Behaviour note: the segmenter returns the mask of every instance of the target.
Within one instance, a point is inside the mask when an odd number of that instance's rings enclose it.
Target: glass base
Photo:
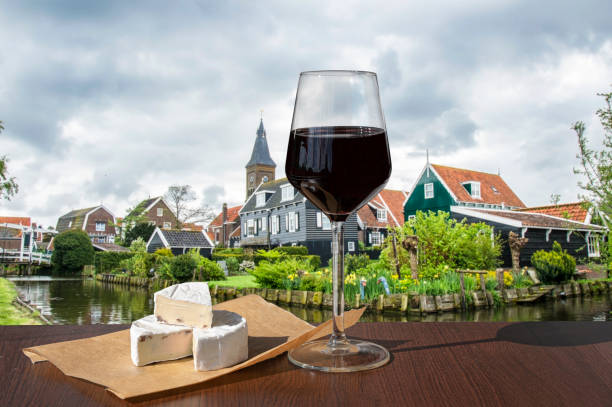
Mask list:
[[[315,370],[330,372],[350,372],[374,369],[384,365],[390,360],[390,354],[386,349],[379,345],[369,342],[348,339],[345,346],[330,348],[328,340],[320,340],[305,343],[289,352],[288,357],[291,362],[300,367]]]

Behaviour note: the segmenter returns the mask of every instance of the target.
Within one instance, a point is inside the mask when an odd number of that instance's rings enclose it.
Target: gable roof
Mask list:
[[[259,164],[271,166],[276,167],[275,163],[272,159],[270,155],[268,146],[267,141],[267,137],[266,132],[263,125],[263,119],[261,118],[259,126],[256,133],[257,135],[255,142],[249,162],[244,166],[247,168],[253,165]]]
[[[239,213],[243,206],[238,204],[237,206],[231,207],[227,209],[227,222],[239,222]],[[216,227],[221,227],[223,218],[223,211],[221,211],[213,220],[208,226],[207,228]]]
[[[247,201],[239,212],[240,214],[267,209],[268,209],[303,201],[304,197],[298,190],[294,188],[295,193],[293,199],[284,201],[281,201],[282,197],[281,187],[289,183],[288,178],[283,178],[265,183],[261,183],[250,196]],[[257,207],[256,204],[256,196],[258,192],[262,192],[266,191],[272,195],[266,201],[265,205]]]
[[[0,224],[13,224],[25,226],[31,226],[31,218],[29,217],[16,217],[4,216],[0,216]]]
[[[214,246],[212,244],[202,231],[185,231],[161,229],[157,228],[154,233],[159,233],[163,236],[163,240],[171,247],[204,248],[210,248]]]
[[[541,213],[557,217],[576,221],[586,223],[590,223],[590,216],[588,208],[585,202],[573,202],[575,203],[570,203],[551,205],[526,208],[515,210],[522,212]]]
[[[482,203],[500,205],[523,208],[525,205],[499,175],[433,164],[429,164],[434,171],[447,187],[458,202],[465,202]],[[470,195],[462,184],[470,181],[475,181],[480,183],[480,187],[481,199],[474,198]]]
[[[154,206],[161,200],[165,205],[171,212],[173,216],[175,216],[174,212],[162,196],[158,196],[158,197],[149,198],[142,201],[137,205],[133,208],[129,215],[132,215],[136,209],[136,208],[141,207],[143,208],[143,214],[149,212],[152,208]]]
[[[82,229],[84,224],[85,219],[88,213],[98,208],[99,207],[89,207],[87,208],[75,209],[63,215],[59,218],[57,223],[56,230],[59,232],[69,229]]]
[[[365,205],[357,211],[357,215],[365,227],[375,227],[384,228],[388,226],[396,227],[404,224],[403,205],[407,195],[404,192],[397,190],[384,189],[376,195]],[[379,221],[377,218],[377,209],[387,209],[387,221]]]
[[[516,227],[523,228],[536,228],[590,231],[605,231],[605,228],[598,226],[556,217],[547,214],[526,212],[521,212],[510,210],[480,209],[482,208],[469,208],[461,206],[452,206],[451,212],[479,218],[493,222],[505,224]]]
[[[95,242],[91,244],[94,248],[100,251],[121,252],[127,252],[131,251],[127,248],[113,243],[95,243]]]

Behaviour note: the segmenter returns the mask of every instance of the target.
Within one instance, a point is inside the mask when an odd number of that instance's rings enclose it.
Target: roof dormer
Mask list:
[[[480,182],[476,181],[468,181],[462,183],[463,186],[470,195],[473,198],[477,199],[481,199],[481,193]]]

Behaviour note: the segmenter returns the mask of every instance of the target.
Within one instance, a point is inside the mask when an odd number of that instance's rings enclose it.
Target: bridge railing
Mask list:
[[[41,264],[43,263],[50,264],[51,258],[51,254],[36,252],[28,253],[30,252],[24,252],[23,254],[18,250],[0,250],[0,262],[28,262]]]

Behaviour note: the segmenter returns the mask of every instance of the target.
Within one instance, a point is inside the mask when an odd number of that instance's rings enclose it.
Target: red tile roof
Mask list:
[[[203,231],[204,227],[200,225],[198,225],[194,223],[183,223],[182,228],[182,230],[189,231]]]
[[[384,189],[359,210],[357,213],[362,223],[367,227],[373,227],[386,228],[388,225],[394,227],[403,225],[404,221],[403,206],[406,196],[404,192],[396,190]],[[387,222],[382,222],[377,219],[377,208],[383,209],[387,209]]]
[[[243,205],[239,205],[227,209],[227,220],[230,222],[239,222],[239,212]],[[223,212],[221,211],[209,225],[208,225],[207,229],[214,227],[221,227],[222,225]]]
[[[483,203],[499,205],[503,203],[508,206],[525,208],[525,205],[499,175],[432,164],[430,165],[440,177],[455,196],[459,202],[468,202]],[[480,182],[481,199],[473,198],[461,183],[472,181]]]
[[[536,213],[541,213],[566,219],[582,222],[590,223],[588,217],[588,208],[585,202],[576,202],[570,203],[535,207],[519,209],[517,211]]]
[[[0,216],[0,224],[5,223],[18,224],[24,226],[31,226],[31,218],[29,217],[16,217]]]

